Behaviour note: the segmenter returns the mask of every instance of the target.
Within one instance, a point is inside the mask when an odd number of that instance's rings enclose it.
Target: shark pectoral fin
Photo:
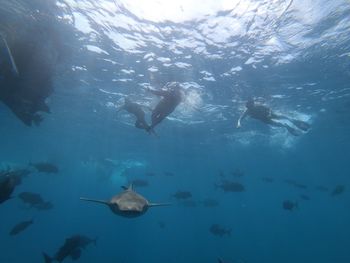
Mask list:
[[[171,203],[149,203],[149,205],[147,206],[152,207],[165,206],[169,206],[173,204]]]
[[[107,205],[109,205],[109,202],[108,201],[93,199],[86,198],[80,197],[80,200],[92,202],[99,203]]]

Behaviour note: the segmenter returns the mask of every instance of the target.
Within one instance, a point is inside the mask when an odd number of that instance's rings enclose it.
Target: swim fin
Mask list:
[[[306,122],[299,120],[292,120],[292,122],[295,126],[304,131],[308,131],[311,127],[311,125]]]
[[[302,133],[296,129],[293,128],[287,125],[285,126],[289,133],[295,136],[300,136]]]

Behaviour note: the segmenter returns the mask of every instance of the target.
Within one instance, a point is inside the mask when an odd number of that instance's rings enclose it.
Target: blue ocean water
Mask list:
[[[350,129],[350,2],[345,0],[289,1],[224,1],[193,1],[66,0],[0,0],[0,33],[6,40],[17,62],[26,61],[33,66],[18,72],[27,80],[38,80],[43,74],[51,76],[48,82],[32,82],[40,89],[50,89],[45,99],[51,113],[42,113],[43,121],[37,126],[27,126],[4,104],[0,103],[0,171],[29,168],[31,172],[15,189],[11,199],[0,204],[0,263],[44,262],[42,251],[53,257],[68,237],[79,234],[98,239],[96,245],[86,246],[77,262],[131,263],[138,262],[202,262],[248,263],[255,262],[285,262],[350,263],[349,133]],[[160,99],[146,91],[148,87],[159,89],[173,80],[180,83],[185,95],[183,102],[156,129],[158,138],[134,127],[135,118],[126,112],[115,113],[126,97],[152,109]],[[171,206],[151,208],[139,218],[122,218],[103,206],[78,200],[81,196],[105,200],[122,191],[121,187],[137,179],[146,181],[147,186],[135,186],[135,190],[153,202],[171,202]],[[241,129],[236,128],[237,120],[244,110],[246,101],[252,97],[279,113],[308,122],[312,129],[294,137],[285,128],[272,127],[251,118],[243,119]],[[21,192],[39,193],[43,199],[52,202],[53,209],[40,211],[23,203],[18,196]],[[31,163],[48,162],[60,168],[57,174],[38,173]],[[8,234],[17,223],[33,218],[34,223],[15,237]],[[227,181],[244,185],[244,191],[226,191],[220,186]],[[179,191],[190,192],[192,197],[181,201],[174,196]],[[216,224],[231,234],[220,235],[209,230]],[[296,205],[291,211],[282,206],[286,200]],[[207,199],[217,201],[217,205],[205,205]],[[150,111],[146,111],[146,120],[150,123]],[[345,190],[336,193],[337,186]],[[63,262],[73,262],[68,256]],[[18,49],[21,45],[31,49]]]

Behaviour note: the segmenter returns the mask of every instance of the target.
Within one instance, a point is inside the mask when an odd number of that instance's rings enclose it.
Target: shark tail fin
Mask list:
[[[91,199],[89,198],[80,197],[80,200],[91,202],[99,203],[102,204],[109,205],[109,202],[104,200]]]
[[[42,253],[45,261],[45,263],[49,263],[53,262],[53,258],[52,258],[45,253],[44,252]]]

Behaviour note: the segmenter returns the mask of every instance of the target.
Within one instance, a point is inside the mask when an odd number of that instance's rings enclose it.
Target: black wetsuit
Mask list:
[[[310,129],[310,125],[306,122],[288,117],[283,115],[280,115],[273,113],[271,109],[263,105],[257,105],[255,104],[248,107],[247,108],[246,114],[253,118],[261,121],[267,124],[278,127],[283,127],[287,129],[289,133],[290,133],[295,136],[298,136],[302,133],[296,129],[292,127],[286,123],[282,123],[277,120],[286,120],[294,124],[297,128],[301,130],[306,131]]]
[[[182,95],[180,89],[171,89],[167,90],[151,90],[152,93],[158,96],[159,96],[163,97],[152,112],[152,116],[151,117],[152,123],[150,127],[152,129],[162,121],[170,114],[175,110],[177,106],[181,103],[182,99]]]
[[[253,107],[249,107],[247,111],[247,114],[251,117],[253,118],[261,121],[268,124],[271,124],[271,122],[274,117],[278,117],[276,114],[272,113],[271,109],[265,106],[261,105],[254,105]]]
[[[135,127],[142,129],[148,130],[149,128],[149,126],[145,120],[145,113],[139,104],[130,101],[126,101],[123,107],[122,108],[131,114],[135,115],[136,118]]]

